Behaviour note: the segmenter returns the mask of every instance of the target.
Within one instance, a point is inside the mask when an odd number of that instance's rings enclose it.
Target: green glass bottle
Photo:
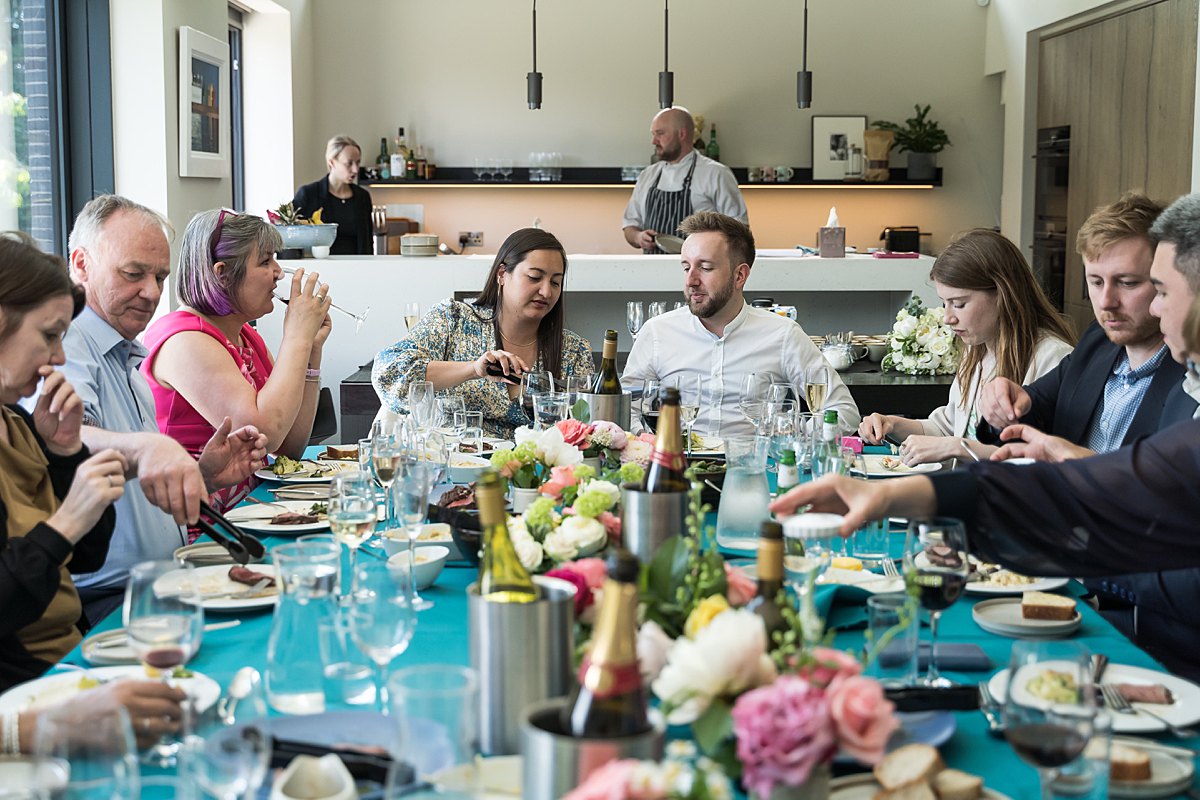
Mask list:
[[[786,631],[788,627],[776,599],[783,586],[783,537],[782,526],[774,520],[768,520],[761,523],[757,561],[757,595],[745,606],[762,619],[767,634],[769,647],[774,633]]]
[[[606,330],[600,367],[595,377],[591,390],[592,394],[605,395],[621,395],[622,389],[616,366],[617,357],[618,337],[617,331],[610,329]]]
[[[709,158],[715,161],[720,161],[720,146],[718,142],[714,122],[710,129],[710,138],[705,149],[705,155]]]
[[[475,496],[478,507],[483,541],[483,554],[480,566],[479,581],[479,594],[488,602],[513,603],[529,603],[539,599],[539,590],[520,561],[507,529],[503,488],[503,483],[498,472],[488,469],[476,483]]]

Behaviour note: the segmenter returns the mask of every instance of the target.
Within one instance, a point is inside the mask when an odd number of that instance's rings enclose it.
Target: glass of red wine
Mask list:
[[[911,522],[907,532],[904,553],[904,576],[909,593],[917,597],[922,607],[930,612],[931,644],[927,672],[922,684],[932,687],[946,687],[953,683],[939,674],[936,649],[939,619],[942,611],[952,605],[963,592],[969,572],[967,539],[965,527],[961,521],[953,518],[933,518]]]
[[[1097,710],[1090,656],[1086,648],[1076,642],[1025,640],[1013,643],[1003,698],[1005,737],[1020,758],[1038,769],[1043,799],[1053,797],[1052,785],[1060,768],[1075,760],[1084,750],[1093,734]]]
[[[203,588],[191,564],[163,560],[141,562],[131,568],[125,594],[123,618],[131,648],[152,675],[156,669],[164,683],[171,683],[176,669],[183,667],[200,647],[204,623]],[[165,736],[143,756],[144,763],[170,767],[176,763],[180,742],[172,737]]]

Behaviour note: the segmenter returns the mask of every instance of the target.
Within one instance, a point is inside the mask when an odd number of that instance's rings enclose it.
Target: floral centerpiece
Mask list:
[[[715,762],[698,754],[691,743],[676,740],[667,746],[666,757],[662,763],[630,759],[614,760],[593,772],[584,783],[565,796],[563,800],[730,800],[733,796],[729,779]]]
[[[554,467],[579,464],[583,457],[579,449],[565,441],[561,431],[556,426],[538,431],[523,426],[515,430],[515,447],[495,450],[490,459],[491,465],[513,486],[525,489],[536,489],[549,479]]]
[[[952,329],[944,323],[944,309],[940,307],[934,308],[925,308],[920,298],[915,294],[896,316],[896,321],[889,336],[890,349],[884,356],[881,366],[912,375],[946,375],[955,373],[961,352],[959,342]]]

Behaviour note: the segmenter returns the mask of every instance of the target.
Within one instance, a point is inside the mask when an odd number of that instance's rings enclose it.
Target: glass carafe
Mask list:
[[[728,438],[724,440],[727,469],[717,516],[717,543],[723,547],[753,549],[758,546],[758,533],[761,523],[768,518],[769,491],[766,474],[766,467],[770,439],[766,436]]]
[[[310,714],[324,711],[324,676],[320,657],[319,626],[321,622],[331,619],[337,608],[338,580],[341,553],[336,542],[311,541],[281,545],[270,551],[278,572],[281,591],[278,605],[275,610],[269,639],[266,684],[268,702],[278,712],[289,714]]]

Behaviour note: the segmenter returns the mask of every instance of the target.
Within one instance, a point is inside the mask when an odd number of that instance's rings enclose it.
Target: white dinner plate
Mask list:
[[[329,483],[337,472],[351,470],[358,471],[358,462],[344,461],[322,461],[316,462],[305,458],[302,462],[302,469],[296,472],[284,475],[278,475],[268,468],[257,470],[254,475],[263,480],[291,484]]]
[[[294,524],[272,524],[270,520],[283,512],[278,506],[286,507],[288,511],[298,513],[308,513],[313,504],[323,501],[295,500],[275,500],[271,505],[259,504],[243,505],[225,512],[225,518],[240,529],[278,535],[297,535],[324,530],[329,527],[328,519],[322,519],[312,523]]]
[[[1046,592],[1061,588],[1068,585],[1070,578],[1034,578],[1031,583],[1006,585],[980,580],[969,580],[965,587],[966,592],[975,594],[994,595],[1019,595],[1027,591],[1037,591]]]
[[[830,789],[829,800],[872,800],[882,791],[882,787],[876,782],[872,774],[864,774],[850,775],[833,779],[830,783]],[[983,797],[989,800],[1011,800],[1007,796],[984,786]]]
[[[1194,758],[1183,755],[1188,751],[1163,745],[1151,740],[1119,736],[1113,738],[1113,742],[1142,750],[1150,759],[1151,777],[1144,781],[1109,781],[1109,796],[1115,798],[1158,798],[1172,796],[1185,791],[1191,786],[1194,773]]]
[[[231,592],[248,591],[251,587],[228,578],[229,565],[195,567],[193,577],[198,582],[204,610],[215,612],[227,612],[266,608],[276,605],[279,599],[278,586],[272,588],[271,593],[261,592],[252,597],[224,596]],[[174,570],[163,575],[155,581],[155,590],[166,593],[179,590],[188,576],[184,570]],[[260,564],[249,567],[255,571],[278,578],[277,567],[269,564]]]
[[[904,591],[904,578],[890,578],[884,575],[867,570],[852,570],[833,567],[829,567],[817,581],[818,585],[839,585],[852,586],[865,590],[871,594]]]
[[[697,433],[693,433],[693,447],[689,457],[694,458],[701,458],[724,457],[724,441],[721,437],[701,434]]]
[[[125,627],[115,629],[92,635],[84,639],[81,645],[81,653],[89,664],[99,666],[137,664],[140,660],[129,645],[127,632]]]
[[[864,475],[869,478],[888,478],[935,472],[941,469],[941,463],[927,463],[909,466],[902,463],[893,469],[884,468],[882,459],[895,457],[863,454],[858,456],[850,470],[852,474]]]
[[[1171,674],[1133,666],[1110,663],[1102,677],[1105,684],[1129,683],[1134,684],[1161,684],[1171,691],[1175,701],[1171,705],[1132,703],[1134,708],[1145,707],[1177,726],[1185,726],[1200,721],[1200,686]],[[1167,727],[1163,722],[1143,714],[1136,715],[1112,713],[1113,731],[1119,733],[1134,733],[1162,731]],[[989,679],[989,688],[998,703],[1004,703],[1008,672],[1005,668]],[[1045,668],[1053,668],[1053,662],[1047,662]]]
[[[80,687],[81,680],[86,677],[104,683],[124,678],[148,679],[146,671],[140,665],[92,667],[85,672],[74,670],[57,672],[14,686],[0,696],[0,713],[42,708],[72,698],[86,689]],[[203,712],[212,706],[220,696],[221,690],[216,681],[199,672],[193,672],[190,678],[173,679],[173,683],[184,690],[195,701],[198,711]]]
[[[1080,627],[1082,617],[1077,609],[1071,620],[1026,619],[1022,615],[1021,598],[1006,597],[983,601],[975,604],[972,610],[972,618],[983,630],[1002,636],[1018,638],[1061,638],[1075,632]]]
[[[0,758],[0,800],[24,800],[28,798],[42,796],[38,790],[53,790],[47,796],[61,796],[61,792],[68,784],[69,767],[66,762],[58,759],[40,762],[31,755],[18,755],[2,754]]]

